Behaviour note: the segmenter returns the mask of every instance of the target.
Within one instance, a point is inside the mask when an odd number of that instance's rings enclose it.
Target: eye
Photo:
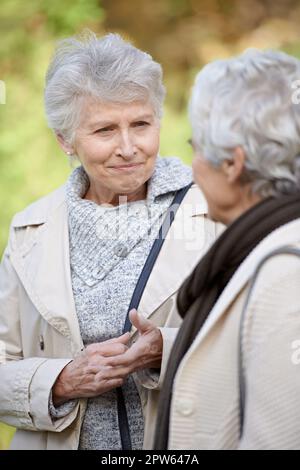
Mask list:
[[[99,133],[104,134],[111,132],[114,130],[114,127],[110,126],[102,128],[101,128],[95,131],[95,133]]]
[[[138,121],[134,123],[134,126],[137,127],[145,127],[149,125],[150,125],[150,123],[145,121]]]

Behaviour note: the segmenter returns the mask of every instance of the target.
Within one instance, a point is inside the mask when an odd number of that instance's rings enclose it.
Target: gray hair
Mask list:
[[[292,97],[293,84],[300,79],[300,61],[282,52],[249,49],[240,56],[226,60],[219,60],[205,66],[196,78],[189,107],[190,116],[193,132],[193,141],[195,146],[207,160],[217,167],[224,161],[232,158],[233,149],[239,146],[243,148],[246,158],[243,182],[251,182],[253,191],[264,197],[300,190],[300,106]]]
[[[46,75],[45,98],[46,115],[49,127],[64,137],[67,141],[71,142],[74,136],[74,132],[79,123],[80,111],[82,102],[85,97],[92,97],[104,102],[126,103],[138,100],[149,100],[158,118],[162,116],[162,106],[165,95],[165,89],[162,82],[162,70],[160,65],[152,59],[150,55],[136,48],[116,34],[108,34],[100,39],[93,33],[88,31],[86,35],[78,38],[74,37],[68,38],[59,43]]]

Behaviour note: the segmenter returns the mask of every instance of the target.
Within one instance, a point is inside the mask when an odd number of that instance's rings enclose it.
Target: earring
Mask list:
[[[68,154],[66,155],[71,155],[71,152],[69,151],[65,152]]]

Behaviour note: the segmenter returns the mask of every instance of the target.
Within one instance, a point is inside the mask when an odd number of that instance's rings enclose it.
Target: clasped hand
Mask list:
[[[130,334],[126,333],[119,337],[99,343],[95,343],[88,346],[82,353],[82,354],[69,363],[62,371],[58,377],[52,389],[53,404],[57,406],[71,399],[78,398],[87,398],[100,395],[108,391],[121,386],[126,378],[131,374],[141,369],[152,368],[159,368],[161,362],[163,342],[161,332],[153,323],[142,316],[135,310],[131,310],[129,315],[131,322],[138,332],[136,341],[130,346]]]

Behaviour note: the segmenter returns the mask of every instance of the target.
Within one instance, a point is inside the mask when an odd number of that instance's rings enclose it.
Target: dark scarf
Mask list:
[[[154,444],[154,449],[161,450],[167,450],[169,430],[169,419],[173,382],[178,367],[183,357],[191,345],[220,295],[239,266],[260,241],[277,228],[295,219],[300,217],[300,193],[288,195],[283,195],[278,198],[268,198],[259,203],[243,214],[230,225],[217,240],[202,259],[181,287],[178,294],[177,304],[179,313],[184,320],[174,344],[170,357],[158,407],[159,425],[157,426]]]

